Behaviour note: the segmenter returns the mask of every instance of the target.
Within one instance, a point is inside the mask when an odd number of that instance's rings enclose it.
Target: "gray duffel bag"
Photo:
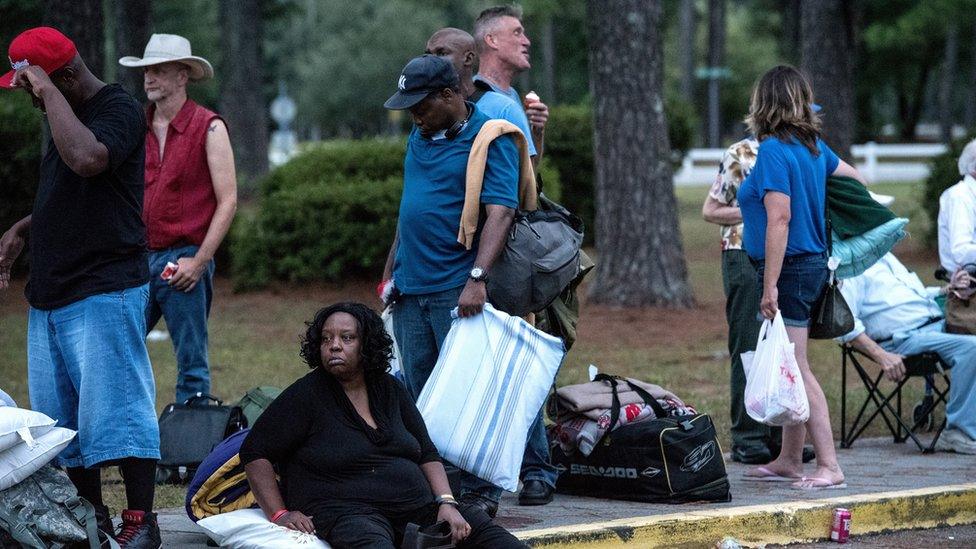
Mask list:
[[[575,279],[580,270],[580,249],[583,239],[583,222],[564,208],[540,195],[539,200],[540,209],[532,211],[517,211],[504,251],[488,273],[487,288],[489,300],[496,308],[514,316],[522,316],[544,309]]]

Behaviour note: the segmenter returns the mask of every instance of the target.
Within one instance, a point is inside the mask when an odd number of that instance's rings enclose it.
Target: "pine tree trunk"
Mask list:
[[[976,22],[970,29],[970,33],[968,37],[970,44],[970,52],[969,61],[970,59],[967,91],[976,90]],[[976,102],[970,98],[965,103],[964,124],[968,132],[976,128]]]
[[[945,55],[941,73],[939,93],[939,111],[941,139],[943,143],[950,143],[952,138],[952,128],[955,122],[952,110],[954,85],[957,66],[958,48],[958,26],[954,23],[949,23],[947,27],[945,50]]]
[[[681,44],[680,52],[681,80],[681,97],[690,104],[694,104],[695,84],[695,69],[696,17],[695,0],[681,0],[679,27],[679,40]]]
[[[104,26],[102,0],[45,0],[44,25],[56,28],[73,41],[78,51],[88,67],[96,77],[103,78],[104,74],[105,45],[104,40]]]
[[[542,23],[539,38],[540,47],[542,55],[541,78],[539,93],[545,94],[543,101],[550,105],[557,103],[555,79],[555,68],[556,58],[555,35],[552,15],[547,15]]]
[[[816,101],[822,106],[823,138],[839,156],[847,160],[851,158],[850,150],[855,134],[855,103],[853,79],[853,71],[856,53],[855,34],[855,7],[845,0],[822,0],[815,2],[801,2],[801,36],[802,40],[801,66],[811,81]]]
[[[782,23],[781,46],[781,52],[784,58],[793,64],[799,65],[800,61],[801,43],[801,0],[781,0],[779,4]]]
[[[726,33],[725,0],[709,0],[709,27],[708,60],[709,68],[713,71],[724,66],[725,40]],[[708,82],[708,142],[710,148],[721,148],[721,141],[720,78],[713,72]]]
[[[663,84],[662,9],[661,0],[588,0],[590,85],[593,98],[596,207],[596,239],[600,264],[589,296],[594,302],[626,307],[656,306],[687,307],[693,304],[681,242],[669,155],[670,148],[664,111]]]
[[[261,0],[220,0],[220,10],[223,53],[222,72],[220,82],[220,112],[227,122],[234,149],[239,179],[247,181],[268,172],[268,107],[265,103],[263,89],[263,68],[265,63],[262,46]]]
[[[112,5],[115,28],[114,40],[117,57],[130,56],[142,57],[153,26],[153,5],[152,0],[113,0]],[[118,81],[126,90],[140,101],[144,103],[146,99],[143,87],[143,70],[135,68],[121,67],[117,67]]]

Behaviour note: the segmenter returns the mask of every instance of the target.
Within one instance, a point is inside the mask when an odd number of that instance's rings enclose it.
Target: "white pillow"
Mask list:
[[[56,421],[46,415],[39,412],[6,406],[0,406],[0,452],[23,442],[29,445],[34,444],[34,439],[50,431],[54,426]]]
[[[314,535],[304,533],[277,525],[269,521],[260,509],[241,509],[204,518],[195,523],[204,529],[219,546],[234,549],[288,549],[298,547],[313,549],[329,549],[329,545]]]
[[[0,452],[0,490],[4,490],[25,479],[57,456],[69,443],[76,433],[72,430],[58,427],[53,427],[49,432],[35,439],[35,443],[32,447],[25,442]]]

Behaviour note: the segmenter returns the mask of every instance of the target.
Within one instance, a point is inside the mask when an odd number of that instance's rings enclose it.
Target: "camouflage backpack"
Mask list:
[[[78,496],[76,489],[64,472],[50,465],[46,465],[24,480],[0,493],[0,547],[40,549],[80,548],[97,549],[104,547],[118,548],[118,544],[108,537],[104,546],[100,544],[94,509],[90,503]]]

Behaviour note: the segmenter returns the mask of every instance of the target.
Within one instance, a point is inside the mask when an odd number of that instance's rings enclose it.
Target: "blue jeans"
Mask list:
[[[190,292],[177,291],[159,277],[167,262],[176,263],[179,258],[193,257],[199,248],[195,245],[149,252],[149,266],[151,277],[149,298],[145,312],[146,332],[152,330],[161,317],[165,319],[175,351],[178,371],[175,394],[176,402],[183,402],[198,392],[206,394],[210,392],[210,377],[208,355],[208,329],[207,324],[212,301],[214,264],[212,260],[196,285]]]
[[[393,307],[393,318],[394,332],[400,353],[400,362],[407,390],[415,401],[419,396],[437,361],[440,349],[450,330],[452,322],[451,310],[456,309],[463,286],[430,294],[412,295],[400,295]],[[501,496],[501,489],[469,473],[461,471],[461,495],[472,491],[485,498],[497,502]]]
[[[59,426],[75,430],[79,433],[59,455],[59,465],[66,467],[93,467],[103,462],[129,457],[159,459],[159,433],[155,410],[155,388],[153,374],[145,342],[144,312],[148,293],[148,283],[134,288],[92,296],[52,311],[30,308],[28,330],[28,382],[32,408],[57,420]]]
[[[905,355],[911,355],[927,351],[936,352],[950,366],[951,386],[946,410],[947,428],[960,430],[971,439],[976,440],[976,336],[944,333],[944,321],[903,333],[896,333],[894,339],[881,344],[887,351]]]
[[[822,293],[829,277],[829,271],[827,267],[827,252],[784,256],[781,272],[777,282],[778,304],[785,326],[809,328],[813,308]],[[760,259],[756,263],[758,295],[761,300],[765,261]],[[762,320],[761,315],[757,319]]]
[[[541,481],[554,488],[559,472],[551,462],[549,443],[543,419],[543,410],[540,411],[528,434],[527,443],[524,454],[520,475],[522,481],[533,480]]]

